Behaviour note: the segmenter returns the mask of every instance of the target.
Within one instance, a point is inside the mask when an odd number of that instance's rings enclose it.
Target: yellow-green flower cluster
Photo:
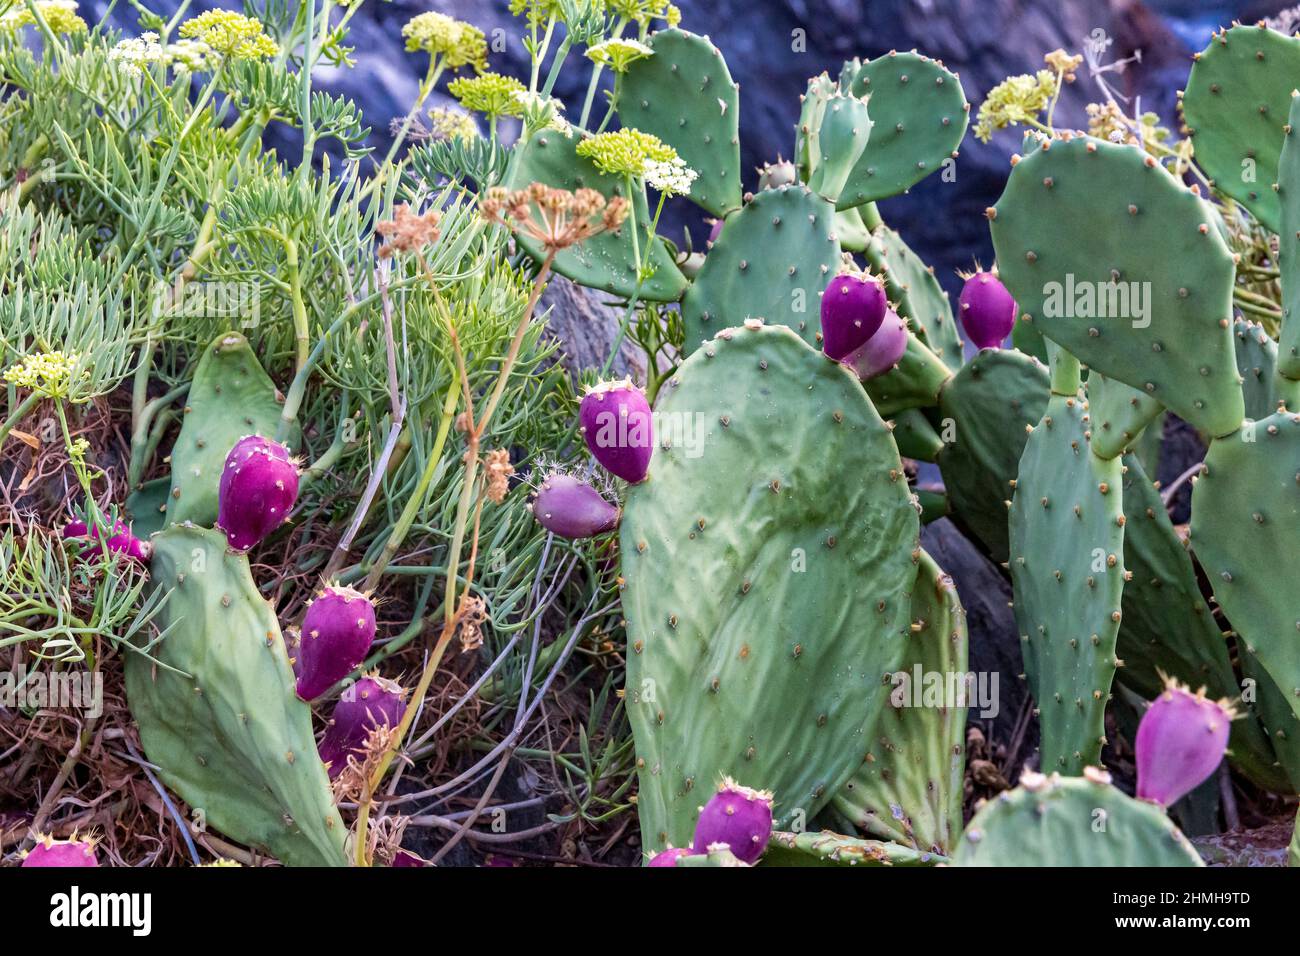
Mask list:
[[[471,141],[479,137],[479,130],[472,117],[466,113],[446,107],[434,107],[429,110],[431,125],[430,133],[433,139]]]
[[[638,40],[623,38],[612,38],[589,47],[585,53],[586,57],[598,64],[609,67],[620,74],[626,72],[630,64],[636,61],[653,55],[653,49]]]
[[[441,56],[443,65],[454,70],[466,66],[471,66],[478,70],[487,69],[487,47],[484,33],[473,25],[436,12],[425,12],[411,19],[402,29],[408,52],[424,51],[436,58]]]
[[[29,355],[5,371],[4,378],[6,382],[20,388],[27,388],[52,396],[62,396],[75,377],[79,356],[75,353],[66,354],[60,350]],[[89,378],[89,370],[83,370],[80,377]]]
[[[502,116],[522,116],[524,108],[516,94],[526,92],[524,85],[514,78],[491,72],[486,72],[477,76],[457,78],[448,85],[448,91],[469,111],[482,113],[492,119]]]
[[[622,177],[629,176],[642,177],[652,164],[672,164],[680,159],[675,150],[655,136],[633,128],[624,128],[617,131],[599,134],[584,140],[575,147],[577,154],[591,160],[603,174]]]
[[[988,142],[995,132],[1011,125],[1037,119],[1039,113],[1045,110],[1057,92],[1058,84],[1057,73],[1051,70],[1040,70],[1034,75],[1022,75],[1010,77],[990,91],[980,108],[974,134],[983,142]]]
[[[53,34],[62,35],[84,32],[88,29],[86,22],[77,14],[78,4],[73,0],[36,0],[35,5]],[[19,1],[0,18],[0,32],[14,32],[25,26],[38,24],[36,18],[24,3]]]
[[[670,27],[676,27],[681,21],[681,11],[668,0],[607,0],[610,10],[617,16],[644,26],[654,19],[662,20]]]
[[[559,22],[564,22],[564,13],[559,0],[509,0],[509,11],[514,16],[519,16],[526,13],[529,25],[533,27],[544,26],[552,17]]]
[[[260,21],[228,10],[214,9],[205,12],[182,23],[179,30],[180,37],[197,41],[205,45],[218,56],[226,60],[251,60],[268,58],[278,54],[279,48],[276,42],[265,33],[264,26]]]

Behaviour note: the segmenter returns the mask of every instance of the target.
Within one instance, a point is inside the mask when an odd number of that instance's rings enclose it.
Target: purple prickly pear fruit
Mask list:
[[[711,845],[726,844],[737,859],[752,865],[762,856],[772,832],[772,793],[741,786],[729,778],[724,778],[720,789],[701,810],[694,834],[692,848],[695,853],[706,853]]]
[[[843,364],[852,369],[863,382],[891,370],[900,361],[907,349],[908,336],[906,324],[893,310],[887,310],[884,320],[872,336],[858,348],[841,360]]]
[[[219,505],[217,527],[225,532],[230,547],[237,551],[246,551],[261,541],[288,518],[297,498],[299,482],[298,468],[285,447],[274,441],[255,435],[240,439],[228,454],[219,484]]]
[[[979,349],[998,348],[1011,332],[1015,322],[1016,302],[994,272],[978,272],[967,278],[959,297],[959,314],[962,326],[970,339]]]
[[[1170,680],[1164,691],[1153,701],[1141,719],[1135,741],[1138,797],[1168,807],[1207,779],[1218,767],[1226,751],[1232,721],[1236,716],[1228,702],[1207,700],[1203,690],[1194,694],[1186,687]]]
[[[706,249],[712,247],[719,237],[723,229],[724,221],[721,217],[713,220],[709,235],[706,244]]]
[[[313,700],[351,672],[364,658],[376,635],[376,621],[374,607],[367,596],[348,587],[330,586],[323,590],[308,608],[303,622],[297,655],[298,665],[297,695],[307,701]]]
[[[888,308],[885,291],[879,281],[869,276],[845,272],[834,276],[823,293],[820,308],[823,351],[831,358],[839,362],[866,343],[881,326]]]
[[[646,865],[650,867],[675,867],[679,858],[696,854],[690,848],[669,848],[653,856]]]
[[[405,713],[404,690],[394,682],[375,675],[367,675],[345,690],[336,704],[329,723],[318,749],[321,758],[328,766],[329,776],[333,779],[346,767],[348,755],[362,748],[372,728],[377,726],[396,727]]]
[[[399,849],[393,856],[389,867],[396,868],[413,868],[425,867],[427,864],[419,857],[405,850]]]
[[[151,551],[149,543],[133,536],[128,525],[120,521],[114,523],[113,534],[107,538],[106,544],[111,553],[123,554],[138,561],[147,562]],[[62,535],[63,539],[76,539],[92,537],[97,541],[101,539],[103,529],[97,528],[92,536],[85,522],[78,519],[70,522],[63,528]]]
[[[614,475],[634,484],[645,479],[653,451],[652,412],[643,392],[627,379],[599,383],[589,388],[581,403],[579,413],[580,427],[589,450],[599,463]]]
[[[620,510],[610,503],[590,484],[570,475],[557,473],[547,476],[530,505],[536,520],[547,530],[566,538],[579,539],[590,537],[613,530],[619,524]]]
[[[93,843],[85,840],[77,840],[74,835],[73,839],[66,841],[55,840],[52,836],[39,836],[36,844],[27,854],[23,860],[21,867],[50,867],[69,868],[98,867],[99,863]]]

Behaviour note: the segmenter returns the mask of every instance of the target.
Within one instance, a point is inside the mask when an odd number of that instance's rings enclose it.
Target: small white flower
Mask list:
[[[630,64],[636,61],[653,55],[654,51],[648,46],[640,41],[624,38],[613,38],[589,47],[584,54],[595,63],[610,67],[620,73],[625,72]]]
[[[689,195],[694,180],[698,177],[697,171],[690,169],[680,157],[674,156],[671,160],[662,162],[647,160],[643,174],[647,184],[659,191],[671,195]]]
[[[124,39],[107,52],[109,59],[120,64],[124,71],[133,76],[140,75],[144,67],[153,64],[162,64],[166,62],[166,52],[158,41],[158,33],[146,32],[135,38]]]

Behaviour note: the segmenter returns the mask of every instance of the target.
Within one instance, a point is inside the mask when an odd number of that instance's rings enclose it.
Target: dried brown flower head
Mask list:
[[[573,246],[601,233],[617,229],[627,217],[629,209],[626,198],[618,197],[607,199],[598,191],[586,188],[570,191],[535,182],[523,189],[511,191],[501,187],[492,188],[480,202],[483,217],[538,242],[550,253]]]
[[[1076,71],[1083,62],[1083,55],[1069,55],[1061,48],[1045,54],[1044,59],[1048,66],[1060,73],[1065,82],[1072,83],[1076,80]]]
[[[501,504],[509,490],[508,478],[514,474],[514,468],[510,461],[509,452],[504,449],[497,449],[488,452],[484,457],[484,463],[486,479],[486,497],[494,504]]]
[[[438,226],[441,216],[439,211],[432,209],[418,215],[413,212],[408,203],[402,203],[394,209],[394,219],[376,223],[376,232],[387,240],[378,251],[380,258],[387,258],[398,252],[416,251],[425,245],[436,241],[439,236]]]
[[[399,726],[371,725],[366,740],[358,752],[349,753],[346,758],[347,764],[331,784],[336,803],[360,799],[366,791],[369,780],[384,757],[398,741]]]
[[[482,626],[487,618],[486,605],[483,599],[476,595],[468,595],[463,598],[457,618],[456,626],[463,652],[473,651],[481,647],[483,640]]]

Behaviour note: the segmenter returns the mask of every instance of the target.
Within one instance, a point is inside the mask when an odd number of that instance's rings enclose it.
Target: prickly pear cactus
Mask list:
[[[278,426],[284,400],[254,355],[247,339],[235,331],[218,336],[202,353],[190,387],[182,427],[171,453],[171,484],[165,512],[165,524],[177,524],[187,521],[207,527],[216,522],[218,511],[218,488],[227,455],[240,438],[254,434],[274,437]]]
[[[1088,375],[1087,394],[1092,430],[1092,451],[1102,458],[1114,458],[1133,446],[1143,431],[1163,410],[1162,405],[1143,391],[1106,377],[1095,370]]]
[[[1254,423],[1247,423],[1235,434],[1212,442],[1201,475],[1196,479],[1192,499],[1192,545],[1208,577],[1218,601],[1234,629],[1285,694],[1294,712],[1300,716],[1300,591],[1295,586],[1294,568],[1281,557],[1293,554],[1300,532],[1300,415],[1281,411]]]
[[[621,531],[623,605],[628,635],[627,702],[637,750],[640,826],[649,850],[689,843],[699,808],[724,774],[774,792],[778,826],[815,815],[841,787],[861,756],[866,733],[888,694],[887,680],[905,654],[919,525],[892,437],[851,374],[805,344],[787,327],[751,324],[722,332],[687,359],[662,392],[655,412],[666,422],[687,416],[704,424],[700,443],[662,442],[646,481],[629,489]]]
[[[1121,601],[1124,579],[1124,524],[1121,462],[1101,459],[1090,451],[1086,411],[1081,400],[1071,395],[1053,394],[1041,422],[1029,437],[1020,464],[1010,515],[1010,561],[1015,611],[1028,682],[1036,701],[1042,734],[1042,768],[1077,776],[1085,766],[1098,764],[1105,733],[1104,715],[1116,666],[1116,640],[1121,618]]]
[[[988,550],[995,561],[1007,562],[1009,553],[1007,507],[1030,428],[1041,420],[1049,397],[1048,371],[1041,362],[1015,350],[986,350],[975,356],[945,384],[940,395],[940,420],[951,427],[937,460],[954,512]]]
[[[882,223],[873,230],[866,255],[874,270],[884,276],[890,301],[896,303],[899,315],[908,320],[909,328],[952,369],[960,368],[964,360],[963,344],[954,319],[948,294],[939,283],[932,267],[928,267],[906,244],[898,233]]]
[[[1212,224],[1207,205],[1138,147],[1079,137],[1046,141],[1015,165],[1003,195],[990,212],[992,235],[1002,279],[1034,326],[1095,370],[1142,391],[1211,436],[1227,435],[1239,426],[1245,412],[1235,366],[1231,325],[1234,265],[1231,253]]]
[[[624,125],[649,133],[672,145],[688,166],[699,174],[692,186],[689,198],[710,213],[720,217],[741,206],[742,190],[740,170],[738,86],[733,82],[722,54],[709,39],[677,28],[655,32],[647,41],[654,55],[632,62],[623,78],[618,111]]]
[[[1269,190],[1270,198],[1280,202],[1279,260],[1278,264],[1282,278],[1283,305],[1284,315],[1277,351],[1277,371],[1286,381],[1280,384],[1300,382],[1300,142],[1295,133],[1295,124],[1300,121],[1300,97],[1293,93],[1287,107],[1289,116],[1285,126],[1285,144],[1281,149],[1276,196]],[[1287,44],[1294,44],[1294,56],[1300,67],[1300,38],[1286,38]],[[1297,398],[1297,386],[1290,384],[1282,398]],[[1278,77],[1288,85],[1295,79],[1294,74]],[[1288,406],[1295,409],[1296,405],[1292,403]]]
[[[581,134],[575,131],[567,135],[555,129],[545,129],[535,133],[527,143],[517,148],[508,179],[510,188],[524,188],[534,181],[569,190],[592,188],[608,197],[626,195],[626,184],[618,178],[602,174],[590,160],[577,155],[576,150]],[[630,298],[637,290],[637,276],[632,233],[632,215],[619,229],[601,234],[561,251],[553,262],[555,271],[581,285]],[[662,240],[656,237],[646,254],[644,232],[637,237],[642,255],[655,272],[640,285],[639,296],[643,301],[677,301],[689,284],[677,267]],[[644,194],[631,196],[637,229],[644,230],[649,220]],[[543,254],[537,242],[521,235],[518,240],[533,257],[540,260]]]
[[[843,208],[898,195],[943,166],[944,162],[955,158],[967,126],[970,107],[957,76],[937,62],[915,52],[899,53],[892,51],[842,75],[841,82],[853,96],[869,96],[868,106],[876,129],[851,174],[837,204]]]
[[[1045,776],[1037,773],[1024,773],[1018,787],[986,802],[970,822],[953,858],[954,866],[1014,867],[1072,866],[1077,867],[1195,867],[1204,865],[1193,847],[1158,806],[1129,797],[1110,784],[1109,775],[1090,766],[1084,777]]]
[[[927,553],[922,552],[912,597],[908,652],[893,682],[893,691],[872,731],[864,761],[832,800],[832,807],[867,834],[934,854],[948,854],[962,828],[962,805],[965,762],[966,686],[968,642],[965,614],[952,581]],[[941,682],[937,688],[928,682],[936,678]]]
[[[909,409],[900,413],[892,419],[891,426],[896,444],[902,457],[920,461],[935,462],[944,445],[943,440],[920,409]]]
[[[937,403],[942,386],[952,377],[952,370],[908,328],[906,349],[894,368],[862,383],[880,414],[891,416],[908,409],[929,407]]]
[[[1276,394],[1277,344],[1258,324],[1239,318],[1234,321],[1234,334],[1237,366],[1242,382],[1246,417],[1256,421],[1268,416],[1277,410]]]
[[[834,211],[832,205],[800,184],[760,191],[744,208],[730,215],[681,305],[688,353],[723,329],[754,317],[792,327],[805,342],[818,347],[820,295],[840,264],[841,249],[834,233]]]
[[[1196,161],[1209,175],[1216,189],[1239,201],[1272,232],[1281,230],[1278,198],[1272,187],[1278,180],[1278,160],[1283,147],[1283,126],[1287,123],[1291,93],[1300,74],[1300,40],[1258,25],[1236,26],[1216,35],[1204,51],[1196,55],[1182,98],[1182,111],[1194,148]]]
[[[834,204],[840,198],[855,163],[867,147],[873,126],[865,99],[837,92],[827,98],[822,108],[820,126],[811,133],[809,147],[813,161],[812,174],[808,181],[808,187]]]
[[[125,654],[126,691],[147,758],[159,768],[161,779],[214,828],[239,842],[265,849],[287,865],[345,865],[345,828],[333,802],[325,769],[316,751],[309,707],[294,694],[294,678],[275,615],[254,585],[246,556],[229,551],[221,532],[176,525],[154,537],[151,573],[156,586],[171,590],[158,620],[166,635],[149,652],[158,664],[137,653]]]
[[[778,831],[773,834],[759,866],[820,867],[932,866],[948,862],[944,855],[884,841],[854,838],[829,831],[811,832],[788,832]]]

